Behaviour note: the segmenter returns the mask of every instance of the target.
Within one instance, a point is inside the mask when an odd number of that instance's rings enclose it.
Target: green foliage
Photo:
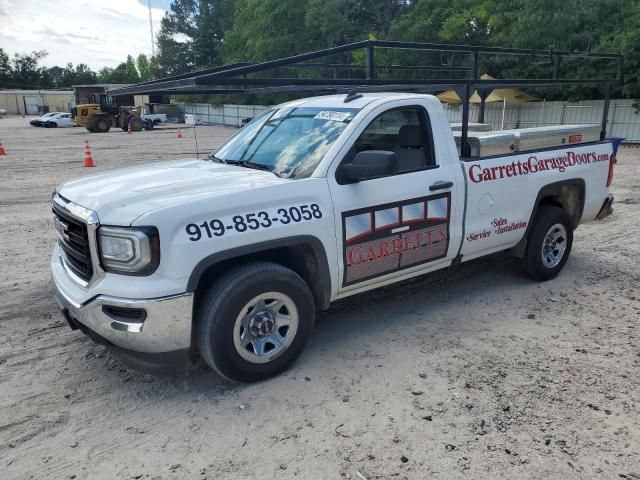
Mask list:
[[[0,47],[0,87],[7,87],[11,81],[12,73],[12,69],[10,60],[8,54]]]
[[[97,74],[84,65],[44,68],[38,65],[47,53],[43,51],[10,57],[0,48],[0,87],[63,87],[81,83],[133,83],[241,61],[262,61],[330,47],[369,38],[447,43],[488,45],[546,50],[605,51],[623,54],[625,82],[621,93],[628,97],[640,97],[640,0],[452,0],[173,0],[161,23],[161,28],[157,35],[157,56],[150,58],[141,53],[136,59],[129,57],[115,68],[103,68]],[[552,62],[541,55],[534,58],[483,57],[479,73],[488,73],[496,77],[538,78],[552,76]],[[379,48],[376,52],[376,65],[396,64],[462,66],[463,56],[450,55],[446,58],[435,52],[390,51]],[[615,72],[612,63],[565,61],[560,65],[561,78],[589,77],[594,78],[612,77]],[[333,71],[280,69],[273,75],[328,78],[332,75],[362,77],[365,70],[359,69]],[[376,74],[383,78],[447,78],[453,72],[386,71],[380,67]],[[353,63],[364,65],[364,51],[336,55],[322,60],[331,63]],[[585,88],[564,91],[570,98],[598,96],[597,92]],[[546,98],[553,98],[553,93],[545,92]]]
[[[39,51],[33,51],[29,54],[15,54],[12,63],[12,76],[11,81],[17,85],[28,87],[36,87],[40,84],[40,80],[42,75],[42,69],[38,67],[38,63],[47,56],[47,52],[43,50]]]
[[[121,63],[115,68],[105,67],[99,71],[97,79],[99,83],[128,84],[137,83],[146,79],[152,79],[151,70],[151,65],[146,55],[140,54],[136,60],[130,55],[128,55],[126,61]]]
[[[635,0],[624,0],[618,4],[616,11],[619,23],[615,28],[610,28],[602,36],[597,49],[604,51],[613,51],[624,55],[624,78],[623,93],[628,98],[640,98],[640,3]]]
[[[153,78],[152,69],[151,63],[148,58],[145,54],[139,54],[136,60],[136,65],[138,73],[139,73],[140,81],[148,81]]]
[[[178,74],[223,64],[221,52],[225,31],[231,28],[233,19],[234,5],[234,0],[174,0],[161,22],[161,29],[157,37],[158,54],[156,59],[155,70],[156,76],[161,76]]]

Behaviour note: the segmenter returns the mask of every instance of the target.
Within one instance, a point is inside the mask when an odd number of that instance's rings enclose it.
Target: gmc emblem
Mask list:
[[[69,238],[68,231],[69,224],[64,222],[57,217],[54,216],[54,227],[60,240],[67,242],[69,242]]]

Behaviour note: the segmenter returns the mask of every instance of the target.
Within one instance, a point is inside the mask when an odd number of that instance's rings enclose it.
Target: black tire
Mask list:
[[[137,132],[141,131],[144,127],[144,123],[143,121],[139,116],[135,115],[130,115],[127,119],[127,131],[130,127],[132,132]]]
[[[266,262],[256,262],[236,268],[223,276],[206,292],[201,300],[196,321],[197,341],[200,353],[208,365],[222,376],[230,380],[241,382],[253,382],[269,378],[284,371],[300,356],[312,332],[315,319],[315,307],[312,294],[307,284],[294,272],[278,264]],[[234,337],[236,333],[236,320],[244,308],[258,296],[269,292],[276,292],[285,296],[294,303],[298,316],[297,329],[290,344],[279,355],[265,363],[254,363],[242,357],[234,345]]]
[[[153,130],[154,127],[154,123],[152,121],[148,120],[144,120],[144,129],[148,131],[151,130]]]
[[[158,119],[154,119],[153,121],[153,125],[157,125],[161,123],[162,122]]]
[[[111,127],[111,123],[108,119],[104,117],[98,116],[93,119],[91,127],[92,131],[96,133],[105,133],[109,131]]]
[[[571,219],[565,210],[556,206],[545,205],[540,207],[529,233],[525,255],[522,260],[522,265],[526,273],[535,280],[540,281],[549,280],[557,276],[567,262],[571,251],[573,239],[573,231]],[[556,243],[546,241],[555,235],[559,235]],[[548,256],[543,260],[545,245]],[[552,233],[552,228],[559,225],[564,228],[555,228]],[[560,254],[561,248],[556,248],[564,244],[564,248]]]

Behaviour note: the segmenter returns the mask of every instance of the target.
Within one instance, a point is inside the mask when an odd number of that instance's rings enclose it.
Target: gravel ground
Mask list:
[[[176,139],[176,130],[170,127],[129,135],[119,131],[92,135],[79,128],[47,129],[28,127],[28,118],[0,118],[0,138],[8,154],[0,158],[2,185],[0,200],[0,477],[7,479],[60,479],[367,478],[531,478],[640,479],[640,390],[639,385],[640,237],[640,149],[622,148],[612,191],[616,194],[615,214],[602,222],[583,225],[577,231],[572,256],[562,274],[553,281],[538,285],[520,274],[513,261],[497,256],[466,264],[448,276],[434,275],[340,302],[321,315],[308,350],[289,372],[270,381],[251,385],[228,384],[200,365],[180,376],[159,378],[126,369],[103,348],[68,328],[54,304],[48,263],[54,238],[48,199],[57,183],[83,175],[129,165],[194,155],[194,130],[185,130],[185,139]],[[200,150],[207,152],[234,131],[217,127],[197,127]],[[97,169],[83,168],[84,139],[89,139]]]

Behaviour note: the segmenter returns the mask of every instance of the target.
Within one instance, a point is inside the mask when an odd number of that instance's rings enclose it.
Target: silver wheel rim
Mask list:
[[[560,263],[564,256],[567,245],[567,231],[564,225],[558,223],[553,225],[548,231],[544,239],[541,253],[543,265],[547,268],[554,268]]]
[[[299,320],[298,311],[294,302],[290,297],[279,292],[266,292],[255,297],[244,306],[237,317],[235,322],[233,335],[234,345],[238,354],[245,360],[251,363],[267,363],[282,355],[290,346],[294,339],[298,328]]]

